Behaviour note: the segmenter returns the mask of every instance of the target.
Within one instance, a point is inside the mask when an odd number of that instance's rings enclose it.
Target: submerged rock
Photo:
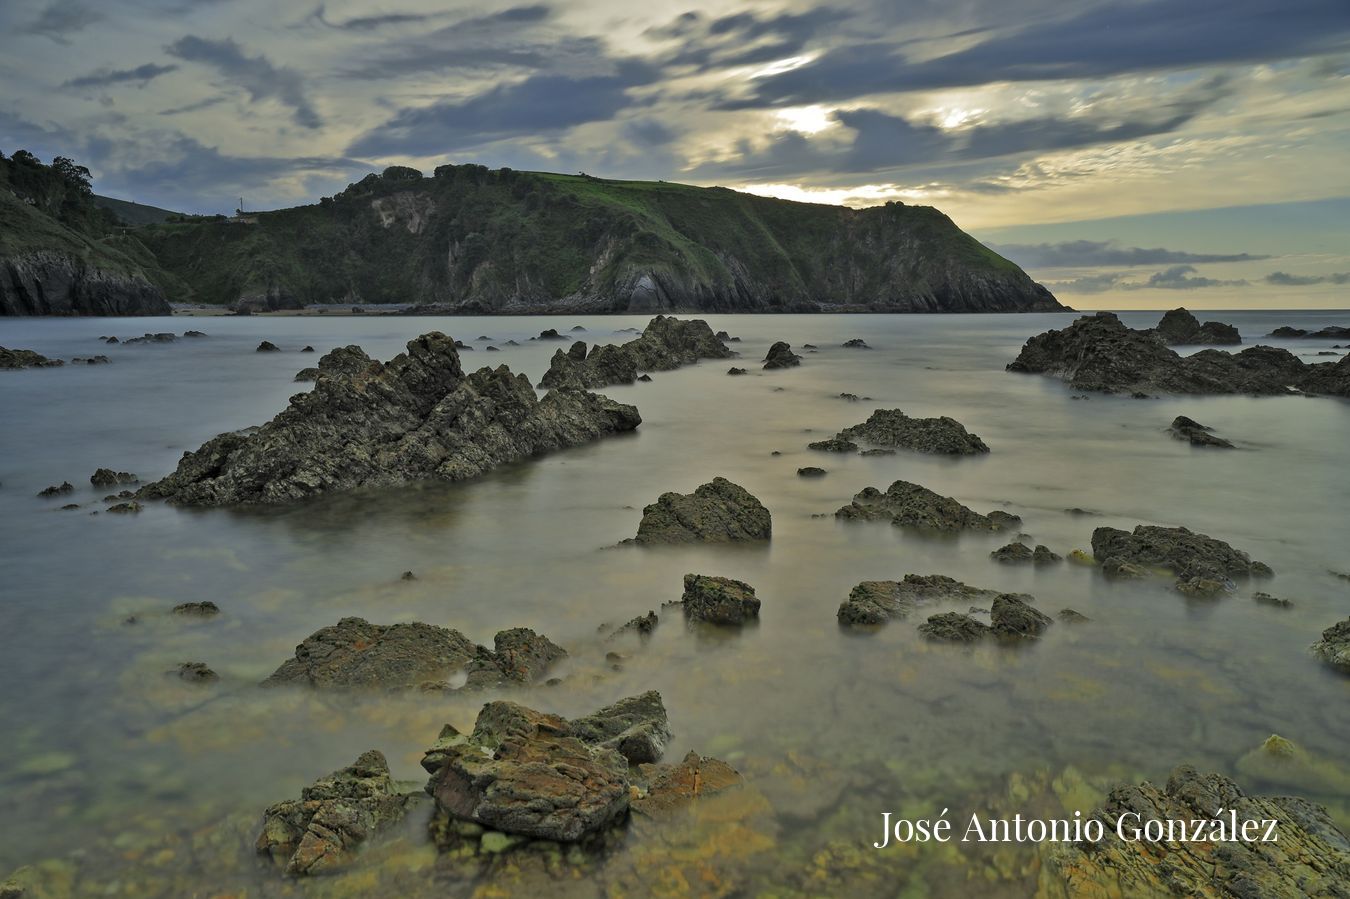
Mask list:
[[[989,448],[978,436],[971,434],[956,420],[946,416],[934,418],[911,418],[898,409],[880,409],[873,412],[866,422],[841,430],[834,439],[841,444],[857,442],[883,448],[903,448],[925,453],[959,455],[989,453]]]
[[[200,601],[182,603],[174,606],[170,611],[174,614],[191,617],[213,617],[219,614],[219,608],[216,603],[209,601]]]
[[[1001,563],[1010,564],[1032,564],[1040,566],[1056,563],[1062,561],[1062,557],[1043,545],[1037,544],[1034,549],[1019,541],[1008,544],[990,553],[991,558]]]
[[[66,481],[59,485],[53,485],[43,489],[36,495],[40,498],[46,498],[64,495],[71,493],[74,489],[73,485]]]
[[[962,530],[1000,531],[1020,523],[1020,517],[996,510],[985,516],[975,512],[950,497],[944,497],[922,486],[897,479],[884,493],[873,487],[868,487],[856,495],[850,505],[841,508],[834,514],[841,519],[876,520],[890,520],[894,526],[941,532],[954,532]]]
[[[265,340],[260,343],[256,349],[256,352],[279,352],[279,347],[269,341]]]
[[[908,574],[900,581],[865,581],[854,587],[849,596],[839,607],[837,617],[842,626],[870,626],[905,617],[922,605],[945,601],[990,601],[1001,595],[996,591],[976,588],[942,575],[924,575]]]
[[[623,344],[601,345],[588,349],[584,342],[577,341],[565,352],[559,349],[553,356],[549,368],[538,385],[543,388],[572,387],[589,389],[618,384],[631,384],[638,380],[639,372],[673,370],[706,359],[730,358],[736,354],[716,338],[704,320],[683,320],[667,316],[656,316],[638,338]]]
[[[16,370],[39,367],[59,367],[65,364],[62,359],[52,359],[30,350],[20,349],[8,349],[0,346],[0,370]]]
[[[1182,307],[1166,312],[1153,332],[1167,345],[1193,345],[1204,344],[1225,345],[1238,344],[1242,342],[1237,328],[1225,323],[1210,321],[1201,324],[1192,313]]]
[[[826,469],[812,466],[798,468],[797,473],[800,477],[816,478],[825,476],[827,473]]]
[[[176,674],[180,679],[191,683],[212,683],[219,680],[217,673],[202,662],[182,662],[172,673]]]
[[[188,505],[276,504],[293,502],[334,490],[392,486],[423,479],[464,480],[506,463],[636,428],[642,419],[634,407],[583,391],[557,389],[540,400],[524,375],[513,375],[506,366],[464,374],[450,338],[434,331],[408,342],[407,352],[384,364],[372,360],[357,346],[336,349],[322,357],[315,389],[292,397],[288,408],[259,429],[220,435],[182,458],[175,473],[142,489],[138,495]]]
[[[752,619],[758,619],[761,602],[755,595],[754,588],[743,582],[727,578],[690,573],[684,577],[684,590],[681,602],[686,619],[721,625],[741,625]]]
[[[862,339],[857,338],[846,340],[842,345],[845,348],[870,349],[869,345]]]
[[[697,799],[717,794],[742,785],[743,777],[728,764],[717,759],[701,756],[691,750],[678,765],[642,765],[639,772],[647,782],[645,790],[630,803],[633,813],[657,818],[666,816],[688,805]]]
[[[734,366],[728,369],[727,374],[731,376],[739,376],[748,374],[748,370],[744,368]]]
[[[1113,788],[1102,807],[1089,816],[1100,823],[1106,838],[1096,843],[1047,843],[1044,851],[1046,895],[1062,896],[1329,897],[1346,895],[1345,884],[1350,883],[1350,841],[1322,808],[1301,798],[1248,796],[1231,780],[1219,774],[1202,774],[1189,765],[1176,768],[1163,788],[1147,783]],[[1128,834],[1150,822],[1205,822],[1200,840],[1186,840],[1173,828],[1174,840],[1123,839],[1115,831],[1123,816]],[[1257,823],[1256,839],[1229,832],[1226,841],[1210,843],[1211,821],[1229,822],[1234,814],[1237,821],[1275,822],[1277,840],[1263,841],[1265,825]]]
[[[1328,665],[1350,675],[1350,617],[1333,625],[1322,632],[1320,640],[1311,647],[1313,653]]]
[[[1140,525],[1130,532],[1108,527],[1097,528],[1092,535],[1092,554],[1110,577],[1130,577],[1147,576],[1149,569],[1164,569],[1177,576],[1177,589],[1192,595],[1212,595],[1223,590],[1229,590],[1233,579],[1270,576],[1274,573],[1263,563],[1254,561],[1245,553],[1220,540],[1179,527],[1174,528]]]
[[[1186,416],[1176,416],[1169,428],[1169,433],[1177,439],[1189,441],[1192,445],[1205,447],[1224,448],[1235,448],[1230,441],[1218,437],[1212,434],[1212,428],[1205,426]]]
[[[951,612],[934,615],[918,626],[919,633],[930,640],[944,642],[969,643],[979,642],[992,633],[991,627],[965,614]]]
[[[371,750],[362,754],[352,765],[334,772],[302,790],[299,799],[284,800],[265,810],[263,828],[255,843],[256,851],[284,864],[286,875],[297,876],[330,872],[350,863],[359,847],[380,832],[401,820],[414,802],[415,795],[398,792],[383,753]]]
[[[771,515],[759,500],[743,488],[722,477],[717,477],[711,482],[700,486],[692,494],[664,493],[656,502],[645,507],[637,535],[632,542],[642,545],[711,542],[731,542],[768,540],[771,535]]]
[[[826,440],[812,442],[807,445],[809,449],[828,452],[851,453],[855,452],[859,449],[859,445],[841,436],[837,436]]]
[[[90,478],[91,485],[98,487],[110,487],[118,485],[137,483],[139,479],[136,475],[125,471],[119,472],[106,468],[98,468]]]
[[[764,360],[763,368],[767,370],[779,369],[798,366],[801,362],[801,357],[792,352],[789,344],[779,340],[771,346]]]
[[[1029,605],[1022,597],[1012,594],[1002,594],[994,600],[991,611],[992,630],[999,636],[1033,638],[1039,636],[1053,623],[1053,619]]]

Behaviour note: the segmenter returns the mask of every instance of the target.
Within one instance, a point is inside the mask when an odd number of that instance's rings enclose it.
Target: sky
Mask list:
[[[936,206],[1078,308],[1350,308],[1350,0],[772,0],[768,2],[587,0],[458,3],[453,0],[1,0],[0,13],[0,151],[70,156],[93,170],[97,192],[181,211],[227,212],[305,204],[393,163],[429,170],[448,162],[723,186],[792,199],[866,207],[891,200]]]

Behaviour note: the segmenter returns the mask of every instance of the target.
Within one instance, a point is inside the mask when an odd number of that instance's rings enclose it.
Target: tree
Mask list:
[[[50,167],[81,195],[88,195],[92,193],[91,174],[88,168],[77,164],[69,158],[57,155],[53,159]]]
[[[13,152],[12,161],[19,164],[37,166],[41,165],[40,161],[35,155],[25,149],[20,149]]]

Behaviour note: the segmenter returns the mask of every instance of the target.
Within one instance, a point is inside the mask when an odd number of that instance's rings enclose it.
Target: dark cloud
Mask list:
[[[443,17],[444,13],[388,13],[366,16],[353,17],[340,21],[331,21],[327,17],[325,4],[320,4],[308,18],[307,21],[312,21],[331,28],[348,31],[373,31],[387,26],[420,23],[436,20]]]
[[[552,9],[544,4],[512,7],[498,12],[465,19],[422,35],[381,42],[366,59],[348,67],[340,74],[366,79],[391,79],[413,74],[510,68],[559,71],[578,65],[584,66],[607,57],[602,40],[594,37],[563,34],[554,36],[537,30],[552,17]]]
[[[1044,282],[1046,286],[1056,291],[1066,293],[1098,293],[1111,290],[1189,290],[1220,287],[1241,287],[1250,284],[1245,280],[1222,280],[1200,276],[1193,265],[1176,265],[1150,275],[1146,281],[1132,281],[1128,272],[1098,273],[1090,274],[1071,279]]]
[[[246,91],[254,102],[273,99],[292,109],[294,120],[303,127],[314,129],[321,127],[322,122],[307,96],[303,79],[299,72],[288,67],[274,65],[264,55],[250,56],[232,39],[214,40],[188,35],[166,47],[166,52],[185,61],[199,63],[213,68],[228,81]]]
[[[43,8],[37,17],[19,29],[20,33],[40,35],[62,44],[70,43],[68,35],[84,30],[90,25],[101,20],[104,16],[93,7],[87,5],[81,0],[55,0]]]
[[[158,115],[165,116],[172,116],[197,111],[217,105],[226,101],[225,97],[217,96],[208,98],[184,105],[163,110],[157,113]]]
[[[1244,253],[1232,254],[1215,254],[1195,253],[1159,248],[1124,247],[1113,241],[1100,241],[1078,240],[1058,243],[992,245],[991,248],[1025,268],[1065,268],[1103,266],[1123,266],[1245,262],[1270,258],[1269,256]]]
[[[1099,293],[1117,288],[1126,277],[1125,273],[1104,273],[1084,276],[1068,280],[1044,281],[1046,286],[1056,292],[1069,293]]]
[[[151,63],[146,63],[135,68],[119,70],[103,69],[64,82],[63,87],[70,88],[104,87],[126,83],[137,83],[142,87],[156,77],[176,71],[179,67],[175,65],[162,65]]]
[[[1220,280],[1199,276],[1195,267],[1191,265],[1177,265],[1151,275],[1145,284],[1137,285],[1140,289],[1152,288],[1159,289],[1188,290],[1215,287],[1244,286],[1248,283],[1244,280]]]
[[[850,18],[850,13],[829,7],[818,7],[801,13],[782,13],[764,16],[751,12],[737,13],[716,18],[708,18],[696,12],[685,13],[666,25],[647,30],[647,36],[657,39],[677,39],[680,43],[676,49],[658,57],[658,62],[665,67],[694,67],[700,70],[762,64],[797,55],[813,40],[823,38],[838,24]]]
[[[1323,284],[1329,284],[1342,285],[1350,283],[1350,272],[1332,274],[1316,276],[1305,276],[1295,275],[1280,271],[1276,271],[1266,276],[1264,282],[1271,285],[1282,286],[1307,286]]]
[[[836,46],[811,63],[760,81],[750,97],[734,105],[782,105],[846,100],[872,94],[979,85],[993,82],[1106,78],[1127,73],[1191,69],[1209,65],[1247,63],[1323,55],[1350,49],[1350,20],[1344,0],[1289,0],[1275,5],[1267,0],[1115,0],[1065,17],[998,32],[972,47],[932,59],[910,59],[894,41],[878,41]]]

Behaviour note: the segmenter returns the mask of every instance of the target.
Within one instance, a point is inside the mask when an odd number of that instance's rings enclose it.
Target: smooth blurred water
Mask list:
[[[259,512],[183,510],[152,503],[140,516],[89,515],[105,506],[87,478],[100,465],[158,478],[211,435],[268,420],[300,389],[291,377],[332,347],[353,343],[386,360],[416,334],[439,329],[475,346],[464,366],[507,364],[537,380],[560,343],[527,341],[542,328],[584,326],[587,341],[624,341],[646,318],[241,317],[152,319],[0,320],[0,344],[67,358],[106,352],[113,364],[0,373],[0,821],[0,871],[83,849],[100,862],[80,883],[130,895],[198,889],[283,889],[253,858],[246,827],[210,851],[157,857],[141,847],[156,837],[245,820],[370,747],[383,749],[400,778],[422,779],[417,760],[445,721],[468,730],[484,694],[341,698],[255,688],[311,632],[349,614],[383,623],[417,620],[453,627],[484,643],[501,627],[530,626],[571,650],[563,685],[521,693],[523,703],[570,716],[647,688],[662,691],[676,734],[671,759],[691,749],[731,760],[770,801],[776,837],[756,883],[801,870],[822,840],[869,845],[882,810],[953,806],[1018,772],[1077,770],[1090,777],[1161,778],[1180,762],[1226,772],[1273,731],[1326,758],[1341,759],[1350,740],[1350,680],[1322,668],[1306,651],[1322,629],[1350,614],[1350,558],[1349,404],[1330,398],[1075,399],[1062,382],[1003,371],[1028,336],[1069,323],[1071,315],[1006,316],[707,316],[711,326],[732,332],[751,376],[727,378],[728,362],[708,363],[602,391],[641,410],[639,432],[502,469],[474,482],[332,497],[294,509]],[[987,557],[1008,535],[926,539],[880,524],[837,522],[830,514],[861,488],[909,479],[984,512],[999,507],[1022,515],[1026,532],[1065,556],[1101,525],[1181,524],[1226,540],[1275,568],[1278,577],[1217,601],[1187,601],[1164,583],[1107,583],[1096,570],[1067,564],[1039,570],[1000,566]],[[1071,606],[1093,620],[1081,626],[1056,625],[1034,646],[963,649],[925,644],[909,619],[864,636],[840,631],[834,613],[855,583],[916,573],[945,574],[977,586],[1033,593],[1044,612]],[[636,530],[641,508],[667,489],[686,492],[720,474],[748,488],[773,512],[774,538],[766,548],[613,549]],[[598,629],[678,599],[685,572],[731,576],[753,584],[764,602],[760,625],[735,635],[693,633],[673,614],[614,671]],[[984,458],[838,456],[804,448],[882,407],[957,418],[993,448]],[[1250,343],[1279,325],[1350,324],[1350,313],[1240,312],[1202,315],[1236,324]],[[1241,447],[1230,453],[1194,449],[1164,432],[1178,413],[1200,420]],[[820,346],[796,370],[761,372],[756,361],[775,339]],[[206,339],[104,347],[97,336],[204,329]],[[206,661],[223,678],[215,687],[193,688],[163,673],[187,660]],[[184,622],[166,614],[174,603],[216,601],[219,619]],[[1310,792],[1344,820],[1350,799],[1330,784]],[[38,500],[36,491],[67,479],[78,488],[71,498]],[[1262,340],[1314,357],[1332,342]],[[1255,604],[1252,588],[1294,599],[1290,610]],[[490,354],[478,335],[523,343]],[[152,868],[172,886],[154,888],[137,879]],[[797,477],[804,464],[828,468],[822,480]],[[1150,326],[1157,313],[1127,313],[1127,324]],[[963,895],[959,886],[929,884],[930,895]],[[850,337],[864,337],[872,351],[839,348]],[[918,874],[895,868],[892,887]],[[284,352],[253,352],[267,338]]]

